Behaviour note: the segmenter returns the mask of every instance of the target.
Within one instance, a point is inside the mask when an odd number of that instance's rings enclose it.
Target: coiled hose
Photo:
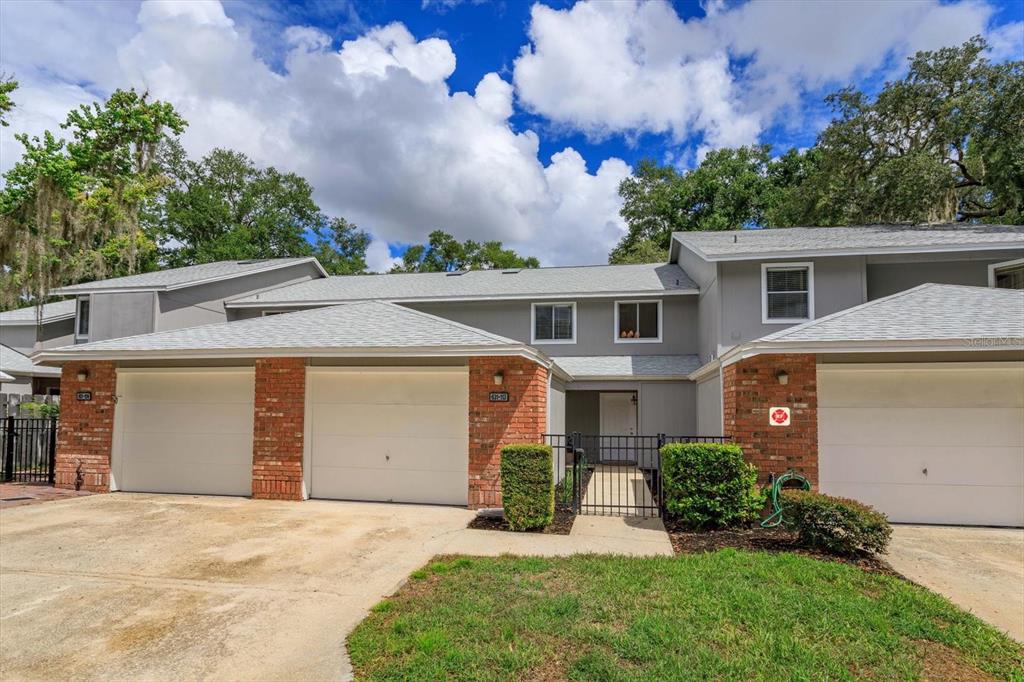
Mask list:
[[[797,481],[802,489],[807,490],[811,490],[811,486],[808,480],[801,475],[790,470],[776,478],[773,473],[772,475],[770,496],[772,505],[772,513],[760,523],[762,528],[773,528],[781,525],[783,520],[780,493],[785,483],[792,481]]]

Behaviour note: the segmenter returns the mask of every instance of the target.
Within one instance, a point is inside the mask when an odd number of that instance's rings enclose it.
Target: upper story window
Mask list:
[[[89,335],[90,313],[90,297],[82,297],[77,299],[77,303],[75,335],[80,339],[87,339]]]
[[[662,338],[662,326],[661,301],[620,301],[615,303],[615,343],[647,343],[660,342]]]
[[[784,263],[762,264],[762,323],[797,323],[814,319],[813,280],[813,263]]]
[[[1024,290],[1024,258],[993,264],[989,266],[989,286],[997,288]]]
[[[549,343],[572,344],[576,342],[575,330],[576,326],[576,308],[574,303],[534,303],[532,307],[532,330],[531,343]]]

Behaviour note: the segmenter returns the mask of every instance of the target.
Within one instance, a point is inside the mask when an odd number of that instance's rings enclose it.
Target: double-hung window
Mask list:
[[[615,343],[651,343],[660,342],[662,336],[661,301],[617,301],[615,312]]]
[[[989,285],[994,288],[1015,289],[1019,290],[1024,288],[1024,258],[994,264],[989,266]]]
[[[798,323],[814,319],[813,280],[813,263],[762,263],[762,323]]]
[[[75,324],[75,335],[78,340],[87,340],[89,336],[90,314],[90,298],[86,296],[77,299],[77,306]]]
[[[531,343],[546,343],[571,344],[576,342],[575,330],[576,324],[576,311],[574,303],[534,303],[532,307],[532,330]]]

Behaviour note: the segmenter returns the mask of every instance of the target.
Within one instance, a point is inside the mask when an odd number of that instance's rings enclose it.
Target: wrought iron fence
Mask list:
[[[52,484],[54,480],[54,470],[58,420],[54,418],[19,418],[8,416],[0,421],[0,481]]]
[[[556,477],[556,504],[562,504],[581,514],[651,517],[664,516],[664,501],[660,450],[666,443],[693,442],[723,443],[729,441],[726,436],[646,435],[594,435],[573,433],[569,434],[545,434],[544,439],[553,449]]]

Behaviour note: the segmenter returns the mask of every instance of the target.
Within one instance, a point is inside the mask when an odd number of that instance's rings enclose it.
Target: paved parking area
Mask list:
[[[47,485],[38,485],[15,483],[0,483],[0,509],[17,506],[23,506],[61,499],[85,496],[92,494],[91,492],[60,489]]]
[[[907,525],[895,525],[887,560],[894,568],[912,580],[945,596],[956,604],[1011,635],[1024,643],[1024,529],[1009,529]]]
[[[410,573],[444,548],[453,533],[463,531],[473,512],[456,508],[319,501],[296,503],[227,498],[117,493],[8,509],[0,513],[0,679],[267,680],[344,679],[349,669],[343,646],[346,634],[380,598],[393,592]]]

